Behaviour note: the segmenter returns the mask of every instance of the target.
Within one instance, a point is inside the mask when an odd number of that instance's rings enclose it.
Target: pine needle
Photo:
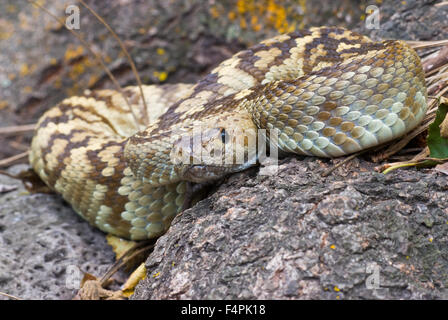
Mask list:
[[[5,167],[11,164],[16,161],[21,159],[27,157],[29,153],[29,151],[28,151],[21,153],[5,159],[0,160],[0,167]]]
[[[30,124],[26,125],[20,125],[4,127],[0,127],[0,136],[1,134],[5,135],[21,133],[33,131],[35,129],[36,125],[37,124]]]
[[[444,39],[446,40],[425,41],[409,41],[411,40],[404,41],[407,43],[415,50],[427,48],[443,46],[448,44],[448,39]]]

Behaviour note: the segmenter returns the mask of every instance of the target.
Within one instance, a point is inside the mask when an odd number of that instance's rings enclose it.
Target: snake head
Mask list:
[[[213,128],[194,128],[191,132],[182,135],[175,143],[171,153],[171,160],[174,165],[174,168],[179,177],[183,180],[200,183],[219,179],[230,173],[241,171],[251,166],[255,165],[257,157],[257,132],[254,127],[245,130],[234,128],[217,127]]]

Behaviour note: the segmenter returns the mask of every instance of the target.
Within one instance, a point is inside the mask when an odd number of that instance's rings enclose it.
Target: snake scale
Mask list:
[[[341,156],[381,144],[403,135],[418,125],[425,115],[427,97],[424,76],[419,57],[405,42],[392,40],[374,42],[362,35],[337,27],[318,27],[277,36],[238,53],[218,66],[196,84],[147,85],[143,87],[148,108],[149,124],[145,124],[142,98],[137,87],[128,87],[123,90],[130,102],[138,123],[132,115],[121,94],[113,90],[88,91],[82,96],[70,97],[46,112],[39,120],[32,142],[29,160],[35,171],[48,186],[62,195],[78,214],[103,231],[134,240],[139,240],[156,237],[166,231],[175,215],[181,211],[191,183],[203,183],[249,167],[249,141],[259,129],[278,130],[277,146],[282,152],[327,157]],[[245,156],[243,163],[197,163],[193,148],[205,148],[211,145],[217,150],[230,145],[235,154]],[[171,155],[174,149],[186,155],[183,162],[174,161]],[[241,138],[241,129],[250,137]],[[201,127],[200,139],[194,139]]]

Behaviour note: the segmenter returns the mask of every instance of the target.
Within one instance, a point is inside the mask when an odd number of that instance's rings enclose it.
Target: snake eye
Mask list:
[[[223,144],[225,144],[227,140],[226,137],[227,139],[227,134],[225,129],[223,128],[222,127],[221,134],[221,139]]]

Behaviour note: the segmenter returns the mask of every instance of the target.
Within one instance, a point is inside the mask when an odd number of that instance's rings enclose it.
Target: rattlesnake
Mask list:
[[[180,212],[186,200],[189,184],[206,182],[243,169],[253,164],[248,142],[261,129],[267,129],[266,142],[270,139],[269,130],[277,129],[279,133],[275,144],[283,152],[326,157],[335,157],[355,152],[386,142],[403,135],[414,127],[422,120],[427,108],[425,80],[419,57],[408,45],[401,41],[374,42],[366,37],[341,28],[320,27],[277,36],[238,53],[222,63],[196,84],[154,85],[143,86],[149,114],[149,125],[143,129],[144,121],[135,122],[120,93],[112,90],[101,90],[89,92],[82,96],[68,98],[49,110],[40,118],[32,142],[29,160],[32,166],[45,183],[64,197],[81,216],[102,230],[122,237],[138,240],[156,237],[166,231],[175,215]],[[195,147],[204,148],[212,145],[218,150],[230,145],[236,155],[244,155],[246,162],[217,165],[213,163],[190,163],[197,160],[193,151]],[[137,87],[128,87],[123,90],[139,120],[144,114],[142,98]],[[173,150],[183,152],[183,161],[173,161]],[[240,140],[241,129],[248,135]],[[193,139],[200,132],[200,139]]]

